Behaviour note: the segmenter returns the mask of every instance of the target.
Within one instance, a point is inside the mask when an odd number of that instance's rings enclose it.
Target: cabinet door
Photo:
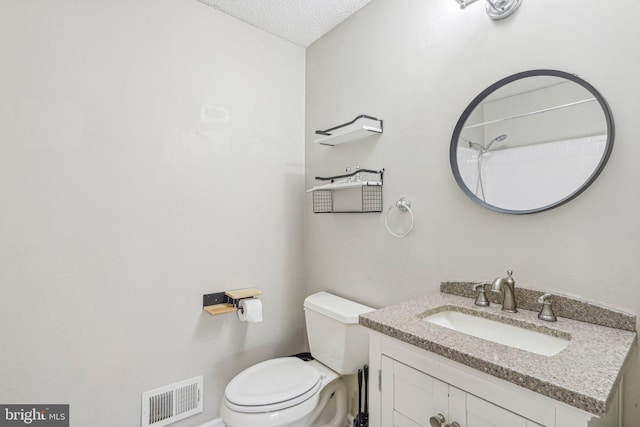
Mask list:
[[[383,355],[381,359],[382,378],[381,403],[381,427],[431,427],[429,419],[439,414],[443,416],[447,424],[457,422],[460,427],[544,427],[503,408],[488,402],[457,388],[447,384],[402,363]]]
[[[429,418],[441,413],[448,420],[448,385],[408,366],[387,357],[382,356],[382,388],[381,421],[383,426],[404,427],[404,426],[417,427],[421,426],[430,427]]]
[[[501,407],[494,405],[475,396],[467,394],[466,402],[467,414],[467,427],[543,427],[538,424],[532,422]]]
[[[449,416],[446,421],[449,423],[457,422],[460,427],[468,427],[466,416],[466,405],[467,393],[462,390],[455,387],[449,385]]]
[[[414,422],[400,413],[394,410],[393,415],[393,421],[392,423],[393,427],[421,427],[421,425]]]

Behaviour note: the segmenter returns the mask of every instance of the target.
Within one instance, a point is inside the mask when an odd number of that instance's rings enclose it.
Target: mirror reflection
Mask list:
[[[514,75],[500,81],[481,93],[467,108],[458,122],[452,140],[450,152],[452,170],[459,185],[468,196],[481,205],[501,212],[519,214],[543,211],[563,204],[575,197],[593,182],[604,166],[612,148],[613,138],[613,124],[611,114],[602,96],[586,82],[571,74],[550,70],[536,70]]]

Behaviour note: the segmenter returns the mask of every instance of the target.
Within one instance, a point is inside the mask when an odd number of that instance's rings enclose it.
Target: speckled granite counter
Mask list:
[[[361,315],[360,324],[379,332],[533,391],[596,415],[601,415],[607,412],[609,404],[620,377],[623,366],[636,340],[636,332],[588,323],[559,317],[557,322],[545,322],[537,319],[537,312],[522,309],[516,314],[502,312],[499,304],[493,304],[488,307],[477,307],[470,298],[444,293],[437,293]],[[570,338],[569,346],[555,356],[543,356],[488,341],[423,321],[426,316],[441,311],[444,307],[510,323],[552,335]]]

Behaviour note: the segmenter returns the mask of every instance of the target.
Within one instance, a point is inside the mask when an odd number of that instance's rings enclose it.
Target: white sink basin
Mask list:
[[[569,345],[569,339],[553,336],[501,322],[452,310],[435,313],[425,318],[425,321],[476,337],[497,343],[545,356],[552,356],[557,354]]]

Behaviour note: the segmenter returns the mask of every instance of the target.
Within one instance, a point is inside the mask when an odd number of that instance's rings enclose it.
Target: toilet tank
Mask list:
[[[355,374],[359,368],[368,363],[369,338],[365,328],[358,324],[358,315],[376,310],[375,309],[337,296],[326,292],[320,292],[306,297],[304,304],[306,327],[310,350],[313,357],[325,365],[342,375]]]

